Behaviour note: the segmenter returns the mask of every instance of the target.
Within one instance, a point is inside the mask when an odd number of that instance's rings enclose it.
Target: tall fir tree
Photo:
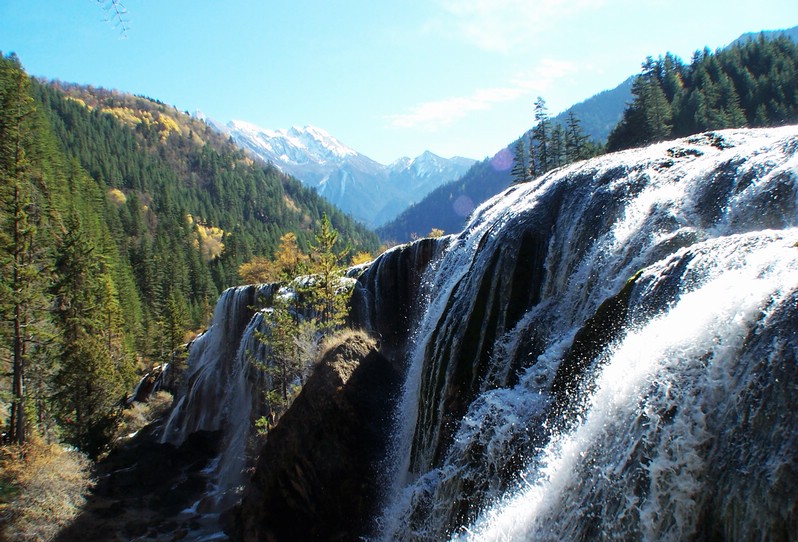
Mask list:
[[[76,213],[70,213],[65,222],[65,232],[56,256],[55,267],[57,277],[52,290],[56,302],[55,316],[61,332],[61,366],[56,379],[56,401],[59,420],[68,441],[94,456],[98,454],[106,442],[126,389],[132,382],[132,363],[119,341],[121,316],[115,289],[109,286],[108,267],[97,246],[90,238]]]
[[[581,123],[571,109],[567,115],[565,131],[565,153],[568,162],[572,162],[585,159],[589,157],[591,153],[588,144],[588,137],[582,128]]]
[[[327,215],[323,214],[319,229],[315,236],[315,242],[311,246],[309,265],[309,272],[314,276],[314,284],[310,291],[310,300],[315,313],[319,331],[322,335],[328,335],[340,328],[344,321],[346,312],[346,298],[341,286],[345,260],[350,251],[350,247],[338,248],[339,234],[332,226]]]
[[[550,150],[551,122],[545,100],[539,96],[534,103],[534,117],[536,123],[533,129],[534,153],[534,162],[530,161],[533,166],[533,175],[539,175],[548,171],[551,169],[552,158]]]
[[[526,147],[524,143],[524,138],[522,137],[517,140],[513,148],[513,164],[511,172],[514,183],[524,183],[531,180],[530,169],[528,162],[528,155]]]
[[[0,58],[0,266],[2,273],[0,280],[0,308],[4,314],[3,321],[11,325],[2,332],[3,341],[10,349],[12,382],[11,389],[12,397],[9,436],[12,441],[22,445],[27,439],[27,424],[28,420],[26,379],[29,373],[45,372],[43,367],[29,367],[32,361],[43,359],[46,344],[50,339],[49,299],[47,293],[50,275],[50,263],[47,251],[48,221],[51,216],[51,195],[42,167],[38,136],[40,119],[29,93],[30,82],[16,58]]]

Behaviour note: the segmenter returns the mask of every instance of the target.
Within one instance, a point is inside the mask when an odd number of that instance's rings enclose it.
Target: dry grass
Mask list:
[[[147,402],[143,403],[136,402],[128,408],[123,411],[120,423],[115,433],[114,442],[120,442],[133,435],[146,426],[164,414],[171,407],[173,398],[171,394],[165,391],[158,391],[151,396]]]
[[[75,450],[66,449],[59,445],[48,444],[34,438],[24,446],[4,446],[0,448],[0,541],[39,542],[52,540],[81,510],[85,502],[85,496],[91,486],[90,461],[82,454]]]
[[[340,346],[352,340],[360,341],[369,347],[376,347],[376,340],[364,331],[348,328],[346,328],[333,335],[324,338],[317,354],[319,360],[323,359],[328,353]]]

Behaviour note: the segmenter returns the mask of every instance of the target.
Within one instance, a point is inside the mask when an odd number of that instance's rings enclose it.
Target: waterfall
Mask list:
[[[428,296],[413,334],[390,466],[379,537],[385,540],[456,540],[753,539],[759,531],[792,540],[798,532],[795,490],[798,460],[796,363],[798,308],[798,128],[715,132],[607,156],[562,168],[530,183],[514,186],[477,209],[465,231],[451,241],[423,279]]]
[[[257,413],[266,376],[253,365],[253,360],[264,360],[264,345],[257,340],[256,331],[263,331],[263,313],[255,311],[257,307],[270,302],[278,287],[271,284],[235,287],[225,291],[218,300],[211,325],[207,331],[193,341],[190,347],[183,389],[164,427],[162,441],[179,445],[194,431],[223,431],[223,443],[215,474],[217,486],[216,491],[220,494],[239,485],[243,480],[242,472],[247,454],[247,439],[250,434],[253,416]]]
[[[385,462],[346,468],[375,470],[373,484],[383,491],[375,532],[365,534],[376,540],[710,540],[796,539],[798,522],[798,233],[798,127],[715,132],[605,156],[561,168],[531,182],[513,186],[477,209],[462,234],[400,246],[382,255],[358,279],[351,301],[350,323],[381,340],[380,362],[405,375],[391,429],[391,450]],[[222,452],[211,474],[220,496],[242,484],[252,420],[259,412],[259,389],[268,384],[251,359],[266,357],[256,332],[264,330],[264,314],[254,310],[259,298],[277,295],[274,286],[249,286],[226,290],[219,300],[210,329],[191,345],[183,392],[164,428],[163,441],[179,445],[193,431],[221,431]],[[316,495],[305,468],[290,456],[279,484],[303,481],[301,495]],[[274,505],[285,493],[263,490],[256,475],[250,485],[253,510]],[[287,504],[285,522],[314,508],[318,503],[306,497]],[[294,424],[320,423],[334,435],[339,422],[333,414],[312,423],[297,413]],[[291,436],[315,434],[312,425],[297,431],[281,426]],[[365,533],[339,533],[354,540]],[[264,527],[252,521],[250,535]]]
[[[501,502],[485,512],[461,539],[494,540],[519,539],[550,540],[602,539],[685,540],[701,536],[701,515],[714,509],[718,517],[713,523],[723,539],[751,539],[759,533],[775,533],[783,528],[770,506],[788,504],[792,499],[778,488],[754,488],[760,482],[794,483],[795,438],[792,423],[775,423],[763,431],[763,441],[749,439],[755,421],[743,419],[770,401],[781,410],[796,402],[785,395],[787,388],[762,387],[765,372],[784,370],[783,364],[794,365],[797,343],[790,329],[770,330],[773,322],[796,324],[798,285],[798,229],[779,234],[757,234],[710,241],[677,256],[695,258],[706,275],[682,286],[677,302],[664,313],[631,330],[607,353],[602,370],[596,375],[595,390],[571,428],[555,434],[524,474],[524,481]],[[714,486],[719,475],[730,476],[726,470],[755,478],[753,484],[734,484],[728,479],[721,495]],[[654,283],[668,280],[669,263],[647,269]],[[792,455],[768,458],[774,444],[792,447]],[[728,508],[713,499],[734,501]],[[748,396],[758,392],[760,396],[754,403]],[[767,332],[766,345],[757,336]],[[794,378],[794,367],[783,376]],[[764,357],[762,348],[773,348]],[[745,245],[744,259],[738,250]]]

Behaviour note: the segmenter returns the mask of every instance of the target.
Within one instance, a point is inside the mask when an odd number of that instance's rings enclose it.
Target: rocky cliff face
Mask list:
[[[400,375],[379,352],[374,341],[364,334],[351,334],[330,346],[292,406],[269,433],[254,474],[235,516],[235,538],[246,541],[337,540],[353,540],[370,529],[376,513],[379,494],[380,462],[385,454],[392,411],[400,384]]]
[[[442,252],[450,242],[448,237],[422,239],[414,243],[393,248],[377,258],[359,278],[355,286],[350,303],[350,322],[353,327],[365,330],[379,341],[382,352],[394,359],[398,367],[403,367],[408,341],[418,310],[427,294],[422,280],[430,265]]]

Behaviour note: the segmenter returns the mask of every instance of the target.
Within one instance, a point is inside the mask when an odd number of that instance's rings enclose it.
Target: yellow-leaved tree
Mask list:
[[[271,260],[263,256],[257,256],[240,266],[238,270],[239,275],[245,284],[260,284],[285,281],[290,280],[299,274],[302,266],[308,260],[308,256],[301,251],[298,245],[296,234],[292,232],[288,232],[281,237],[278,249]]]

